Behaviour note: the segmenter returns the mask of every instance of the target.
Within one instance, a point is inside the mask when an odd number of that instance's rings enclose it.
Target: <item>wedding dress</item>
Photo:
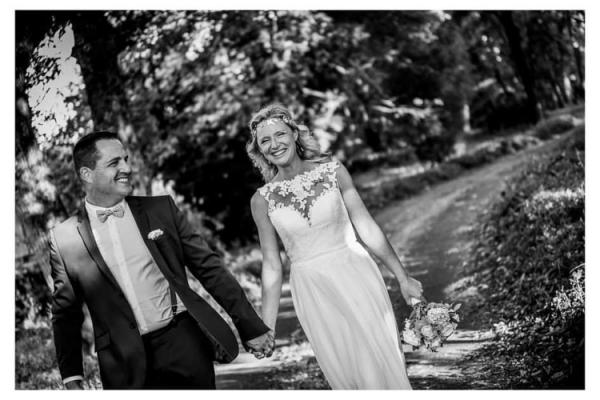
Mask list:
[[[268,215],[280,237],[291,262],[290,283],[293,302],[299,320],[314,351],[317,360],[332,389],[411,389],[409,383],[393,310],[382,276],[376,264],[358,241],[338,187],[336,178],[337,160],[317,165],[317,166],[288,180],[268,183],[258,190],[268,203]]]

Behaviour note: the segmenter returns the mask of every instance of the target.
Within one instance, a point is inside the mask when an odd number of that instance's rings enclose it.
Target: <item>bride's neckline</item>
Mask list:
[[[266,184],[268,185],[275,185],[281,183],[291,182],[300,177],[308,174],[320,168],[323,168],[321,167],[333,161],[327,161],[329,162],[319,163],[314,167],[310,169],[298,173],[292,177],[275,181],[271,181]]]

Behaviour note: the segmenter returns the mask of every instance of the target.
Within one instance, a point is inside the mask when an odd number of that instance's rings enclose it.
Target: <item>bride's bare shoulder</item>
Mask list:
[[[267,200],[264,194],[260,192],[262,188],[257,189],[251,198],[251,210],[254,214],[258,212],[264,212],[268,209],[268,204]]]

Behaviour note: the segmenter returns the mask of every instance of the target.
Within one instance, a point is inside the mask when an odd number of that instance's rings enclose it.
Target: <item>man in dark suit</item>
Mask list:
[[[195,276],[231,317],[246,348],[258,355],[271,354],[273,347],[273,334],[257,315],[234,277],[223,267],[220,259],[195,232],[169,196],[139,197],[129,196],[132,189],[128,156],[116,133],[95,132],[81,138],[72,151],[75,168],[86,192],[85,204],[79,213],[53,228],[50,233],[50,255],[53,283],[52,320],[58,364],[65,386],[70,389],[82,388],[82,303],[86,304],[90,312],[103,387],[107,389],[148,388],[198,388],[213,389],[215,385],[213,361],[229,362],[238,355],[238,346],[235,336],[226,323],[204,300],[189,287],[185,267]]]

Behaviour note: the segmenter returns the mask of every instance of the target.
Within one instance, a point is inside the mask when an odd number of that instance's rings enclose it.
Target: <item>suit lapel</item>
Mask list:
[[[80,235],[89,253],[102,273],[116,288],[120,290],[120,288],[117,282],[102,256],[98,248],[92,232],[88,216],[84,205],[78,215],[79,222],[77,228]]]

